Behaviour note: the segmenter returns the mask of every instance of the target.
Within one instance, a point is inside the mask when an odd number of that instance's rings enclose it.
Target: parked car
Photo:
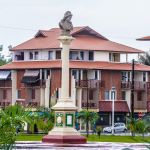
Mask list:
[[[115,123],[114,126],[114,132],[126,132],[127,130],[127,128],[125,124],[123,123]],[[112,131],[112,126],[107,127],[103,128],[103,132],[106,132],[111,133]]]

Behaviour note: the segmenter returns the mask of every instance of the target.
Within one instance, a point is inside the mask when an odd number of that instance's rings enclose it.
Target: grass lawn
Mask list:
[[[133,137],[129,136],[119,136],[105,135],[101,135],[100,140],[97,135],[89,135],[88,140],[88,141],[97,142],[95,141],[104,142],[119,142],[134,143],[150,143],[150,137],[144,137],[144,138],[140,136]],[[41,141],[41,140],[44,135],[38,134],[37,135],[33,134],[28,134],[30,135],[25,134],[21,134],[17,136],[17,141]]]

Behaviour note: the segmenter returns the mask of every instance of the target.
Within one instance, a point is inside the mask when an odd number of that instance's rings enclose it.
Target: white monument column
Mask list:
[[[69,78],[69,48],[71,43],[74,39],[70,34],[70,30],[72,30],[72,24],[70,20],[71,20],[72,15],[70,11],[67,11],[64,16],[59,25],[62,30],[62,33],[58,39],[60,42],[62,46],[61,57],[62,55],[62,65],[61,84],[61,95],[58,101],[55,106],[52,107],[52,108],[55,112],[55,123],[54,128],[50,131],[49,131],[48,135],[44,136],[42,140],[43,142],[52,143],[59,143],[63,144],[67,143],[74,144],[78,144],[86,143],[86,139],[85,137],[80,135],[80,134],[75,128],[75,113],[77,109],[77,108],[74,103],[69,96],[69,80],[72,80],[70,79]]]

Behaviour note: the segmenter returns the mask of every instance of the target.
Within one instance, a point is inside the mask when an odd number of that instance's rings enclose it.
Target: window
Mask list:
[[[56,97],[58,100],[59,96],[59,89],[57,87],[56,93]]]
[[[112,55],[113,54],[109,53],[109,61],[112,61]]]
[[[21,99],[21,90],[18,90],[18,99]]]
[[[124,91],[122,91],[122,100],[126,100],[126,92]]]
[[[33,52],[29,52],[29,59],[32,60],[33,58]]]
[[[123,71],[122,74],[122,81],[131,81],[130,76],[130,72],[127,71]]]
[[[110,94],[109,96],[109,91],[105,91],[105,100],[109,100]]]
[[[69,59],[70,58],[72,60],[78,60],[79,59],[78,56],[78,52],[76,51],[70,51]]]
[[[146,82],[146,72],[143,72],[143,82]]]
[[[31,99],[35,99],[35,89],[32,89],[31,92]]]
[[[61,51],[56,51],[56,59],[61,59]]]
[[[50,70],[47,70],[47,80],[49,75],[50,77],[50,72],[51,74]]]
[[[94,98],[94,91],[93,90],[89,90],[89,100],[93,100]]]
[[[80,60],[84,60],[84,52],[82,50],[80,53]]]
[[[89,60],[94,60],[94,55],[93,51],[89,51]]]
[[[45,71],[46,70],[42,69],[42,80],[46,79],[45,78]]]
[[[109,61],[119,62],[120,60],[120,54],[118,53],[109,53]]]
[[[53,51],[49,51],[48,54],[48,60],[52,60],[53,58]]]
[[[75,79],[79,78],[76,76],[78,75],[77,72],[78,74],[77,70],[72,70],[72,76],[74,76],[74,80]]]
[[[21,52],[20,55],[20,60],[24,60],[24,52]]]
[[[95,79],[98,79],[98,70],[95,70]]]
[[[36,60],[38,60],[38,52],[37,51],[33,54],[35,55],[34,58]]]
[[[111,91],[111,100],[115,100],[116,98],[116,91]]]
[[[137,99],[138,101],[142,101],[142,91],[138,91],[137,94]]]
[[[3,90],[3,99],[7,99],[7,91],[5,90]]]

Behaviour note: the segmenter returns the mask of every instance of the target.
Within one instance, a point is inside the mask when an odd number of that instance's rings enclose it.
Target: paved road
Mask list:
[[[72,144],[61,145],[47,144],[39,142],[17,142],[15,147],[13,148],[17,150],[19,149],[24,150],[42,150],[50,149],[48,150],[150,150],[150,144],[138,143],[130,144],[132,143],[118,143],[98,142],[93,143],[93,142],[85,144],[71,145]]]

